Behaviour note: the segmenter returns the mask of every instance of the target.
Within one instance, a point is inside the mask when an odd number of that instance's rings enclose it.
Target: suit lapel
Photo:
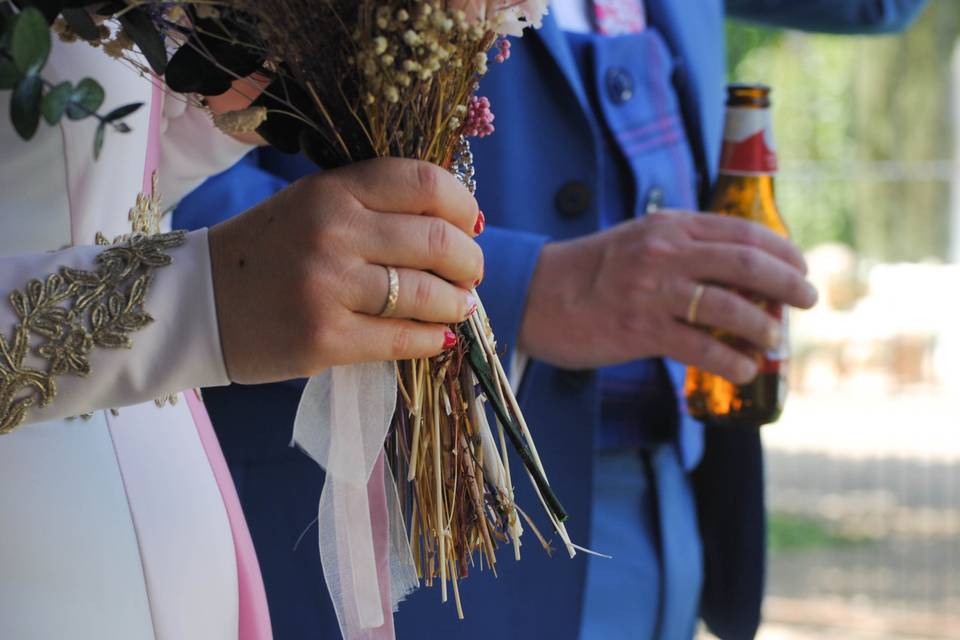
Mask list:
[[[576,97],[584,116],[593,124],[592,111],[582,79],[566,36],[560,28],[553,15],[549,14],[544,17],[542,29],[527,31],[542,42],[548,53],[561,72],[567,84]]]

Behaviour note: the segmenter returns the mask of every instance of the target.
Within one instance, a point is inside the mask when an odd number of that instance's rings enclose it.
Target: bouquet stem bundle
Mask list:
[[[409,517],[409,534],[418,576],[429,586],[439,578],[442,602],[448,599],[448,582],[452,582],[458,615],[463,616],[457,581],[467,576],[477,554],[480,564],[496,574],[496,547],[501,543],[512,543],[516,560],[520,558],[521,517],[525,520],[543,547],[550,553],[550,544],[515,502],[509,464],[507,433],[520,455],[529,461],[528,471],[553,526],[572,555],[573,549],[562,522],[563,514],[548,486],[536,449],[496,353],[485,312],[481,307],[459,330],[464,338],[456,351],[434,359],[403,362],[397,365],[401,401],[388,444],[388,451],[405,510]],[[480,386],[496,396],[495,404],[512,418],[505,422],[498,419],[496,437],[489,425],[477,387],[477,369],[490,377]],[[475,369],[468,360],[473,358],[483,362]]]

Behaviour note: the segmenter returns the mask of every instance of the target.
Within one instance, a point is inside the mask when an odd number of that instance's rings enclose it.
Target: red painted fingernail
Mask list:
[[[443,350],[450,350],[456,346],[457,342],[457,337],[455,333],[451,330],[447,330],[444,335]]]
[[[485,227],[485,217],[484,212],[480,211],[477,218],[474,228],[475,235],[478,235],[482,233]]]

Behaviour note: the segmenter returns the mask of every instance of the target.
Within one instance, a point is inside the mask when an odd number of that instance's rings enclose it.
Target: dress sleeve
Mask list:
[[[927,4],[927,0],[726,0],[727,11],[732,17],[780,27],[841,34],[871,34],[890,33],[903,30],[913,21]]]
[[[168,204],[175,204],[203,183],[205,179],[231,167],[254,147],[240,142],[217,129],[213,124],[210,114],[204,109],[195,105],[187,98],[177,95],[165,95],[161,126],[159,172],[160,178],[160,190]]]
[[[80,415],[96,410],[123,407],[200,386],[229,384],[221,350],[206,230],[189,233],[181,231],[151,236],[136,236],[109,246],[80,246],[53,253],[41,253],[0,258],[0,406],[0,434],[23,424]]]

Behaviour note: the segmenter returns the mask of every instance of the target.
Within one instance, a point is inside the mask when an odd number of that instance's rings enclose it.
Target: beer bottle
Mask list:
[[[736,84],[728,87],[727,108],[719,175],[709,209],[716,214],[745,218],[761,224],[786,238],[789,234],[775,203],[774,183],[777,162],[769,109],[769,88],[764,86]],[[786,369],[786,318],[782,306],[745,293],[747,297],[762,307],[772,316],[783,323],[783,342],[779,350],[756,354],[759,374],[753,382],[738,386],[719,376],[692,367],[688,369],[685,390],[689,412],[696,418],[720,425],[758,426],[776,421],[780,417],[787,390]],[[736,347],[747,348],[743,341],[717,331],[713,334]]]

